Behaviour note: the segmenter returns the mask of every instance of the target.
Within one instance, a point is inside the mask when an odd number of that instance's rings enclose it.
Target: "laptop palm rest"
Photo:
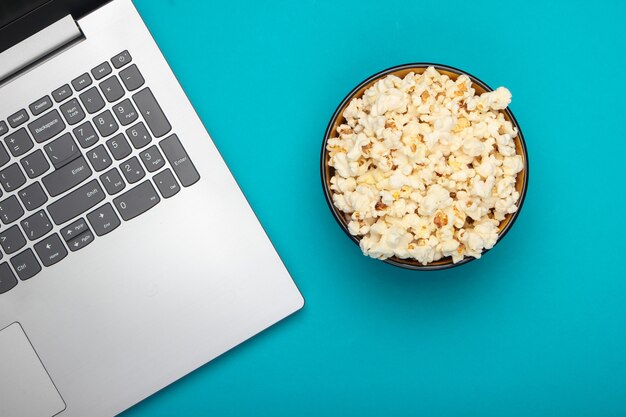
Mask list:
[[[14,323],[0,331],[0,416],[25,417],[52,417],[65,409],[65,404],[19,323]]]

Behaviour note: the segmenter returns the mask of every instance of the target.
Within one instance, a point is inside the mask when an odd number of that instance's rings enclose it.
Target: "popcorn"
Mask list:
[[[455,81],[430,66],[423,74],[408,73],[404,78],[390,75],[377,81],[358,98],[353,99],[342,113],[346,121],[337,130],[337,136],[328,140],[329,164],[336,171],[330,181],[333,204],[350,218],[348,229],[352,235],[361,237],[360,246],[364,254],[381,260],[394,256],[401,259],[412,258],[425,265],[449,256],[456,263],[468,256],[479,258],[484,250],[490,249],[498,240],[500,223],[518,208],[519,193],[515,189],[517,176],[524,168],[522,157],[517,154],[514,140],[518,134],[517,130],[501,111],[511,103],[511,93],[504,87],[477,96],[469,77],[461,75]]]

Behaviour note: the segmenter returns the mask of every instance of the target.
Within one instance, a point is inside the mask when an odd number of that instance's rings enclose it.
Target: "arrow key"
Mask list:
[[[44,266],[48,267],[58,262],[67,256],[67,251],[58,234],[54,233],[40,242],[34,245],[34,249],[41,260]]]
[[[94,239],[94,235],[89,230],[85,232],[67,242],[67,244],[71,251],[74,252],[79,250],[91,243]]]
[[[87,217],[97,236],[102,236],[112,231],[120,225],[120,221],[114,210],[110,203],[107,203],[102,206],[89,213]]]
[[[90,231],[84,218],[80,218],[69,225],[61,229],[61,235],[63,239],[67,242],[87,231]]]

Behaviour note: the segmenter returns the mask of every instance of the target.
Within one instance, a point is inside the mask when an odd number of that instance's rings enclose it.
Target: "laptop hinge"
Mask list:
[[[0,54],[0,84],[5,80],[31,65],[41,60],[84,35],[70,14],[10,48]]]

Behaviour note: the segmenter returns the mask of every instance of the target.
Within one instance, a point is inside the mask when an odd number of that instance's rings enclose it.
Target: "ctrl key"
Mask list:
[[[3,262],[5,263],[0,264],[0,294],[5,293],[13,288],[17,285],[17,280],[15,276],[11,270],[7,262]]]
[[[16,271],[21,281],[27,280],[31,278],[41,271],[41,266],[37,260],[32,250],[30,248],[23,251],[17,255],[11,258],[11,263]]]

